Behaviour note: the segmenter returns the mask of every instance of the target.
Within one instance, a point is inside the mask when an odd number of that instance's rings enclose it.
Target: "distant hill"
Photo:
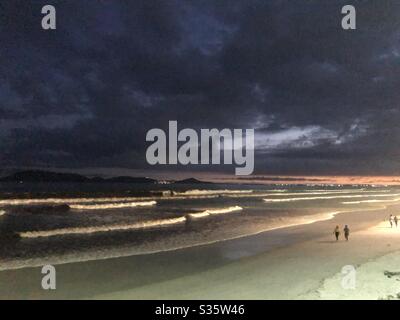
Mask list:
[[[1,178],[0,181],[5,182],[21,182],[19,181],[28,182],[87,182],[91,180],[84,176],[78,174],[64,173],[60,173],[52,172],[37,170],[28,170],[24,171],[17,172],[11,175]]]
[[[105,178],[98,177],[90,178],[79,174],[67,173],[60,173],[47,171],[37,170],[27,170],[23,171],[17,172],[11,175],[0,178],[0,182],[67,182],[77,182],[82,183],[93,182],[100,183],[104,182],[113,183],[157,183],[157,180],[152,179],[143,177],[126,177],[124,176],[105,179]]]
[[[157,183],[158,181],[154,179],[143,177],[136,177],[122,176],[118,176],[120,177],[115,177],[104,180],[108,182],[127,183]]]
[[[202,181],[199,180],[194,178],[190,178],[186,179],[173,182],[176,184],[213,184],[212,182]]]

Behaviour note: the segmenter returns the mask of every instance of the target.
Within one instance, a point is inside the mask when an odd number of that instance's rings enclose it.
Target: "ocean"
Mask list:
[[[400,200],[400,187],[370,186],[264,185],[215,184],[134,184],[112,183],[27,184],[1,183],[0,188],[0,270],[73,262],[152,253],[190,247],[247,236],[280,228],[330,219],[339,212],[375,209]]]

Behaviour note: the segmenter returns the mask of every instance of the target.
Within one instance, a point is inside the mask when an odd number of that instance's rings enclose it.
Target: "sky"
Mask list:
[[[178,120],[178,128],[232,128],[255,128],[255,175],[400,175],[400,75],[400,2],[380,0],[353,1],[357,14],[357,30],[341,29],[341,8],[350,1],[209,0],[79,1],[3,0],[0,4],[0,164],[2,171],[12,168],[66,168],[72,170],[134,172],[139,175],[160,172],[174,174],[178,172],[229,174],[234,172],[230,166],[148,166],[145,159],[147,131],[153,128],[167,128],[169,120]],[[46,4],[54,5],[57,11],[57,30],[44,31],[41,27],[41,7]]]

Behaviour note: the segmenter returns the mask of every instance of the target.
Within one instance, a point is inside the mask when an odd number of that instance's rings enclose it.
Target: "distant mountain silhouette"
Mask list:
[[[37,170],[29,170],[25,171],[21,171],[5,177],[0,178],[0,182],[77,182],[81,183],[94,182],[99,183],[103,182],[114,183],[157,183],[157,180],[152,179],[143,177],[124,177],[124,176],[105,179],[106,178],[96,177],[90,178],[79,174],[67,173],[60,173],[47,171]]]
[[[193,178],[189,178],[187,179],[176,181],[173,183],[180,184],[212,184],[212,182],[201,181],[197,179]]]
[[[24,171],[17,172],[11,175],[1,178],[0,181],[7,182],[21,182],[19,181],[28,182],[86,182],[91,180],[84,176],[78,174],[64,173],[60,173],[52,172],[37,170],[28,170]]]
[[[157,183],[158,181],[154,179],[143,177],[136,177],[122,176],[118,176],[120,177],[115,177],[104,180],[108,182],[127,183]]]

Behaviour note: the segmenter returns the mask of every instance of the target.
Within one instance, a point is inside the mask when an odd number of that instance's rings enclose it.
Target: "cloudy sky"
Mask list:
[[[169,120],[177,120],[180,128],[254,128],[256,135],[255,174],[322,175],[400,175],[400,2],[379,0],[354,1],[357,12],[357,30],[344,31],[341,27],[341,8],[350,1],[209,0],[77,1],[3,0],[0,4],[0,162],[2,169],[32,167],[81,169],[120,168],[149,172],[164,168],[150,168],[145,164],[146,132],[152,128],[167,128]],[[50,3],[57,8],[57,31],[41,30],[41,7]],[[224,166],[200,166],[189,170],[233,173],[232,169]],[[182,167],[167,167],[172,172]]]

